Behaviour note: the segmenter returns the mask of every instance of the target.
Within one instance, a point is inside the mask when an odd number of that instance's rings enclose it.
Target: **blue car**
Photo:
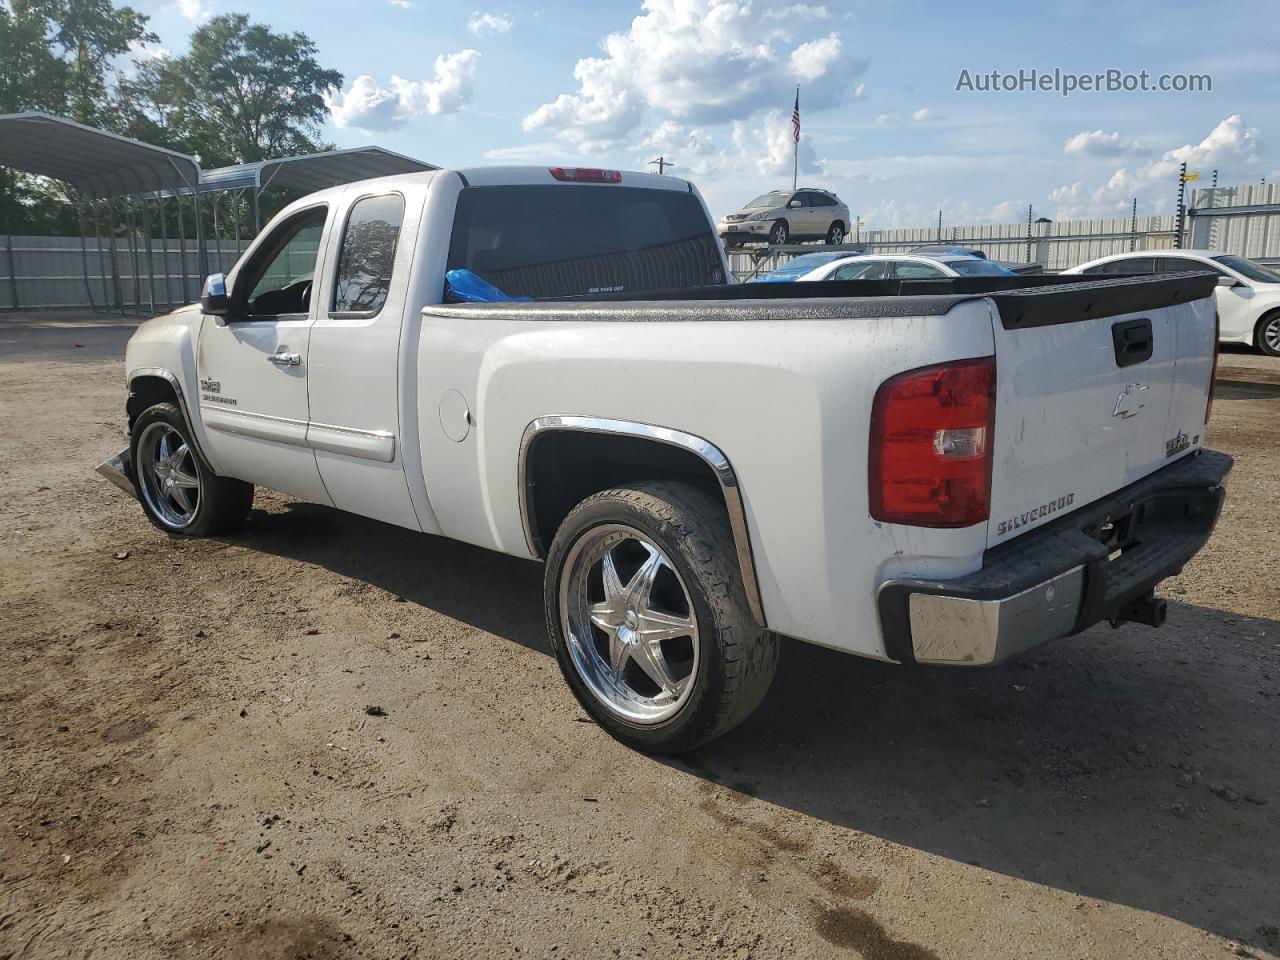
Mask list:
[[[847,258],[850,254],[846,253],[816,253],[803,255],[793,258],[774,271],[757,277],[748,282],[754,283],[775,282],[794,282],[804,275],[820,267],[839,259]]]

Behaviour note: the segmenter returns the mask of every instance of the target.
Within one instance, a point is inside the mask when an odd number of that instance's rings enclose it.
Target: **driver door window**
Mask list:
[[[307,212],[281,227],[279,237],[267,246],[262,257],[251,268],[251,276],[246,279],[249,291],[244,303],[244,313],[247,318],[260,319],[309,313],[314,276],[325,219],[325,209]]]

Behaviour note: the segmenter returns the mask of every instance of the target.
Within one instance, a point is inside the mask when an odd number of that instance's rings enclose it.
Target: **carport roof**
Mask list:
[[[83,197],[91,199],[165,190],[176,191],[189,190],[199,181],[200,167],[192,157],[41,112],[0,115],[0,165],[68,182]]]
[[[397,174],[430,171],[439,167],[375,146],[369,146],[241,164],[204,171],[201,177],[201,191],[210,191],[273,186],[280,186],[307,193],[353,181]]]

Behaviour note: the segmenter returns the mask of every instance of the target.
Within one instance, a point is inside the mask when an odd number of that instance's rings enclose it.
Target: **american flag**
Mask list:
[[[795,103],[793,110],[792,119],[793,138],[794,142],[798,144],[801,129],[800,124],[799,101],[799,87],[797,87]]]

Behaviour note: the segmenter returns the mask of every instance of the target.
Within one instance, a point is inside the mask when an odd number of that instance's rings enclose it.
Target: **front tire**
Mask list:
[[[770,232],[768,241],[770,245],[775,246],[786,244],[790,238],[789,225],[786,220],[778,220],[774,224]]]
[[[170,535],[207,536],[236,529],[247,519],[253,500],[253,486],[242,481],[216,476],[200,455],[185,419],[178,407],[170,403],[160,403],[147,408],[136,419],[131,429],[130,448],[133,477],[143,510],[154,525]]]
[[[1280,356],[1280,310],[1263,317],[1258,324],[1255,337],[1256,346],[1265,354],[1273,357]]]
[[[839,221],[835,221],[830,225],[826,238],[826,244],[831,245],[838,245],[843,243],[845,238],[845,229],[843,223]]]
[[[628,746],[648,752],[677,753],[691,750],[737,725],[755,709],[769,687],[777,665],[778,637],[755,623],[748,606],[724,505],[692,486],[669,482],[651,482],[596,493],[573,509],[557,531],[546,564],[544,599],[548,630],[564,677],[583,708],[610,734]]]

